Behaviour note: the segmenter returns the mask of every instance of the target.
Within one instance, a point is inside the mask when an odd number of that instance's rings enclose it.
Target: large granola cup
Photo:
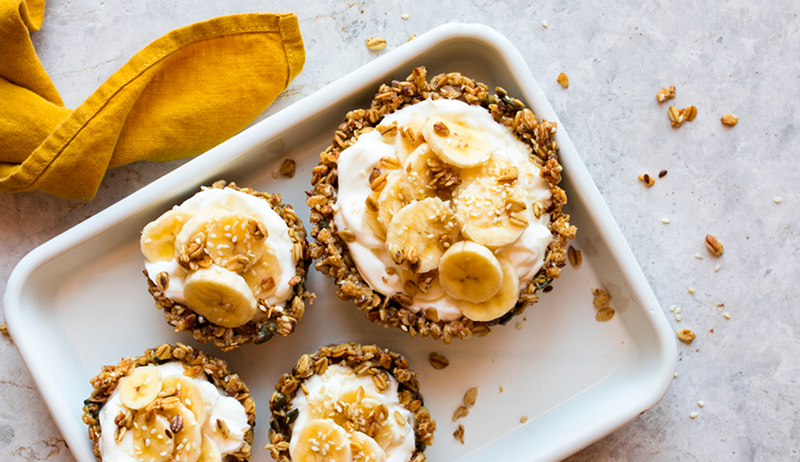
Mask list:
[[[558,162],[559,146],[555,140],[556,124],[545,120],[540,121],[519,99],[511,97],[501,88],[497,87],[493,96],[487,86],[456,73],[440,74],[427,81],[425,68],[419,67],[404,81],[393,81],[391,85],[381,85],[369,108],[350,111],[335,133],[332,144],[320,155],[320,164],[312,170],[312,186],[307,202],[310,208],[311,236],[314,240],[310,246],[316,269],[336,281],[337,294],[343,300],[353,300],[358,308],[366,313],[366,318],[383,326],[400,328],[414,337],[418,335],[442,340],[447,345],[452,339],[487,335],[496,324],[504,325],[538,300],[538,291],[547,289],[560,274],[561,268],[565,266],[567,241],[575,236],[577,229],[569,224],[569,215],[562,212],[568,198],[560,186],[562,166]],[[388,297],[372,289],[359,272],[347,244],[354,239],[351,230],[338,230],[334,218],[334,211],[338,190],[338,161],[340,153],[354,144],[360,135],[376,128],[382,133],[387,127],[379,125],[384,116],[430,98],[457,100],[486,109],[496,122],[509,127],[516,138],[531,148],[530,162],[541,169],[541,176],[546,180],[551,196],[549,207],[543,211],[551,215],[547,226],[553,237],[546,250],[544,264],[530,281],[521,281],[518,302],[507,314],[489,321],[472,321],[465,316],[451,321],[440,320],[435,309],[415,311],[408,308],[411,303],[410,297],[402,291]],[[454,172],[443,168],[433,179],[445,184],[457,183],[459,178],[447,178]]]
[[[256,421],[256,408],[248,388],[238,375],[230,373],[226,362],[182,344],[178,343],[174,346],[165,343],[155,348],[146,350],[142,356],[122,358],[116,366],[104,366],[101,373],[90,380],[93,389],[90,397],[84,401],[82,421],[88,425],[89,438],[93,441],[93,451],[98,461],[102,461],[100,449],[100,439],[103,434],[100,413],[103,407],[120,384],[122,379],[131,375],[136,368],[163,364],[176,361],[183,365],[185,369],[184,376],[192,378],[204,374],[209,382],[224,391],[224,395],[235,399],[243,406],[246,413],[249,429],[244,433],[242,446],[234,453],[222,459],[227,462],[246,461],[251,460],[251,447],[254,435],[253,429]],[[133,410],[116,418],[113,437],[118,443],[127,432],[133,431],[135,418]],[[169,400],[170,396],[165,396],[158,398]],[[152,407],[158,409],[157,402]]]
[[[269,340],[276,334],[286,336],[294,332],[296,326],[301,320],[304,314],[306,303],[314,301],[315,295],[307,290],[305,285],[311,260],[309,248],[303,223],[291,205],[282,203],[281,195],[277,193],[270,194],[256,191],[250,188],[238,188],[235,183],[228,184],[221,180],[213,184],[212,189],[231,188],[267,201],[269,205],[283,220],[289,228],[289,237],[294,244],[291,250],[295,265],[296,275],[288,282],[293,288],[293,292],[286,303],[285,309],[278,311],[273,307],[259,302],[258,309],[266,315],[261,319],[250,321],[238,327],[225,327],[217,325],[196,313],[185,304],[176,301],[163,294],[164,287],[159,287],[161,281],[158,277],[154,283],[145,269],[144,273],[157,308],[163,311],[167,322],[174,327],[176,332],[190,332],[198,342],[212,343],[224,351],[229,351],[249,343],[261,344]],[[181,258],[187,257],[181,263],[194,270],[208,265],[207,261],[182,254]]]
[[[410,367],[407,360],[401,355],[374,345],[362,345],[351,342],[320,347],[315,353],[302,355],[297,361],[291,372],[282,375],[276,385],[270,403],[272,415],[268,437],[271,443],[264,448],[269,450],[273,458],[281,462],[288,462],[292,460],[289,450],[295,423],[298,419],[299,409],[293,404],[300,389],[308,397],[306,381],[315,375],[320,376],[324,375],[330,366],[344,366],[352,369],[357,377],[370,377],[377,388],[382,392],[390,387],[390,376],[396,380],[399,405],[413,415],[414,447],[408,460],[412,462],[425,462],[424,450],[433,444],[436,425],[424,403],[416,373]],[[376,429],[353,428],[349,420],[343,424],[348,432],[361,431],[375,437]]]

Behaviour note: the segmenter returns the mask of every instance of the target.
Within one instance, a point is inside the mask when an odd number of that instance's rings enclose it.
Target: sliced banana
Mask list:
[[[222,457],[220,451],[213,439],[203,435],[202,438],[201,453],[198,462],[222,462]]]
[[[484,302],[495,296],[503,284],[504,277],[502,268],[497,258],[487,247],[471,241],[460,241],[450,247],[442,256],[439,267],[439,278],[441,286],[448,295],[456,299],[474,303]]]
[[[423,119],[413,118],[404,125],[400,127],[396,136],[395,143],[395,150],[401,163],[404,163],[409,154],[415,150],[418,146],[424,142],[423,136],[420,136],[423,126]],[[404,130],[410,131],[411,136],[402,134]]]
[[[157,219],[144,227],[140,241],[141,250],[147,260],[151,262],[169,261],[173,258],[175,251],[175,240],[181,229],[190,219],[195,213],[179,209],[173,209],[162,215]]]
[[[237,212],[227,212],[216,216],[209,225],[207,233],[206,250],[216,264],[238,272],[244,271],[252,267],[262,256],[266,248],[266,239],[268,232],[264,224],[248,214]],[[247,260],[241,260],[241,265],[234,263],[233,258],[243,256]]]
[[[169,376],[162,379],[162,391],[171,388],[176,388],[176,395],[180,400],[181,404],[187,407],[194,414],[197,421],[202,426],[205,422],[208,416],[208,412],[202,391],[195,383],[193,379],[185,376]]]
[[[386,236],[386,247],[398,265],[406,261],[412,270],[423,274],[437,268],[447,246],[456,241],[459,231],[449,206],[438,198],[427,198],[421,201],[412,202],[395,214],[388,226]]]
[[[280,281],[282,272],[281,274],[280,262],[268,243],[261,257],[250,269],[246,270],[242,273],[245,280],[257,300],[262,300],[272,295],[277,289],[277,285]]]
[[[131,374],[121,379],[119,383],[120,391],[120,398],[123,404],[131,409],[142,409],[153,401],[161,390],[162,380],[162,375],[159,369],[155,366],[142,366],[134,368]]]
[[[175,449],[169,462],[197,462],[200,456],[202,447],[202,440],[201,427],[196,420],[194,414],[186,406],[180,405],[177,407],[164,411],[164,415],[169,421],[174,434]]]
[[[414,192],[411,186],[402,174],[396,174],[388,178],[386,185],[377,197],[378,211],[377,221],[379,226],[385,234],[389,224],[396,213],[408,204],[414,199]]]
[[[508,260],[503,257],[497,257],[503,272],[503,280],[501,288],[493,297],[486,301],[481,303],[473,303],[466,301],[456,300],[456,306],[466,317],[474,321],[490,321],[499,318],[514,308],[518,300],[519,294],[519,279],[513,266]]]
[[[238,327],[251,320],[257,309],[257,303],[250,288],[243,277],[227,269],[212,265],[211,267],[199,270],[191,274],[186,278],[183,290],[183,295],[189,308],[203,316],[212,323],[224,327]]]
[[[385,462],[386,456],[384,449],[372,438],[362,432],[356,431],[350,437],[353,462]]]
[[[295,462],[351,462],[353,458],[350,441],[345,430],[330,419],[317,419],[310,421],[299,430],[296,446],[291,456],[291,460]]]
[[[383,219],[379,220],[379,211],[378,200],[382,191],[386,191],[386,188],[380,192],[372,191],[368,197],[363,215],[363,224],[367,227],[381,240],[385,240],[386,225],[381,223]]]
[[[426,301],[437,300],[446,294],[440,285],[438,272],[434,271],[429,273],[415,273],[409,270],[401,269],[399,273],[404,284],[408,281],[413,282],[416,290],[415,294],[413,298]]]
[[[431,149],[446,163],[461,168],[475,167],[484,163],[489,159],[491,152],[491,144],[487,136],[460,123],[434,116],[427,121],[423,130],[424,137]]]
[[[423,143],[409,155],[403,165],[404,170],[409,187],[413,194],[413,199],[420,200],[435,196],[435,189],[429,186],[434,176],[431,172],[428,161],[432,159],[438,160],[436,154],[430,150],[428,144]]]
[[[168,462],[172,457],[175,449],[174,436],[170,429],[170,422],[166,416],[158,414],[149,416],[147,412],[138,412],[134,421],[133,434],[133,452],[136,460],[143,460],[149,462]]]
[[[175,251],[174,258],[178,258],[183,247],[190,247],[193,242],[204,248],[206,243],[208,228],[213,221],[215,216],[227,212],[222,209],[215,208],[213,209],[205,209],[196,214],[189,219],[176,236],[175,241]]]
[[[456,208],[456,216],[461,227],[461,232],[469,239],[492,249],[509,245],[515,242],[526,229],[530,219],[530,213],[524,199],[525,193],[521,186],[507,183],[500,183],[490,178],[481,178],[471,183],[462,191],[458,194],[455,200]]]

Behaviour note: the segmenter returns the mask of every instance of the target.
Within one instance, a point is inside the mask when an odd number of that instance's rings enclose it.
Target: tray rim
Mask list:
[[[39,267],[81,243],[92,239],[132,215],[168,200],[162,192],[169,190],[172,197],[193,189],[215,177],[207,172],[223,170],[253,150],[263,146],[263,142],[290,128],[314,112],[362,90],[364,76],[378,75],[393,67],[430,51],[442,43],[454,40],[473,40],[495,49],[503,60],[508,63],[512,79],[519,84],[527,101],[536,100],[537,115],[558,122],[562,154],[559,160],[580,188],[569,191],[571,195],[578,194],[585,203],[598,232],[617,261],[624,277],[630,284],[656,337],[658,373],[651,379],[647,391],[630,399],[625,409],[588,431],[567,438],[548,452],[554,459],[566,457],[620,428],[659,402],[670,385],[677,361],[677,348],[672,330],[628,243],[544,93],[535,81],[523,57],[510,41],[494,29],[481,24],[450,23],[437,27],[409,42],[340,78],[233,137],[34,249],[17,264],[8,280],[4,297],[4,315],[15,345],[30,372],[46,406],[77,460],[95,460],[91,451],[79,443],[86,439],[84,426],[69,425],[66,418],[70,405],[58,402],[49,391],[58,385],[47,381],[47,372],[36,360],[36,344],[22,333],[23,288],[28,279]]]

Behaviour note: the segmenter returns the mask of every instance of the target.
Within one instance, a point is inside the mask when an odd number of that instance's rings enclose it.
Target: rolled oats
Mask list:
[[[738,118],[730,114],[726,114],[721,117],[721,122],[725,125],[729,126],[733,126],[737,124],[738,122]]]
[[[572,246],[569,246],[568,251],[568,258],[573,268],[577,268],[581,266],[582,260],[582,256],[581,251],[576,249]]]
[[[677,336],[680,341],[687,343],[692,343],[692,342],[696,336],[691,330],[687,329],[684,329],[677,331]]]
[[[605,322],[611,319],[615,315],[615,310],[611,308],[606,307],[601,309],[597,312],[595,317],[596,321],[601,322]]]
[[[458,426],[457,430],[453,433],[453,436],[458,440],[459,440],[462,445],[464,444],[464,429],[463,425],[458,425]]]
[[[385,48],[387,44],[386,40],[382,37],[371,37],[366,40],[366,44],[369,49],[376,51],[381,50]]]
[[[662,88],[657,94],[657,98],[658,102],[663,102],[668,99],[676,97],[675,96],[675,87],[673,86],[668,87],[670,88]]]
[[[280,174],[286,177],[291,178],[293,177],[295,173],[296,165],[295,161],[290,159],[286,159],[282,164],[279,170]]]
[[[719,242],[715,236],[708,234],[705,238],[705,243],[708,249],[716,256],[720,256],[724,253],[724,249],[723,245]]]
[[[434,369],[442,370],[449,366],[449,360],[443,356],[434,352],[429,355],[429,361],[431,365]]]
[[[569,80],[567,75],[564,73],[560,73],[557,78],[558,83],[564,88],[568,88],[569,84]]]

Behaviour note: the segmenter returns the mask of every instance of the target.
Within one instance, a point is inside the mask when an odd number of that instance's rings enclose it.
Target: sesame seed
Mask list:
[[[547,20],[542,20],[542,26],[545,28],[549,27],[548,26],[548,24]]]
[[[673,311],[677,314],[679,314],[680,313],[682,309],[679,307],[678,307]]]
[[[676,308],[675,304],[674,306],[673,304],[670,308],[670,312],[674,312]]]
[[[720,269],[720,264],[717,264],[714,269],[715,272],[718,272]]]
[[[701,408],[705,406],[705,405],[704,401],[700,400],[697,403]]]
[[[409,15],[404,13],[404,14],[401,15],[401,19],[405,20],[409,18]]]
[[[183,221],[183,217],[181,216],[176,216],[176,220],[179,222],[182,222]]]
[[[726,313],[723,314],[723,315],[726,319],[730,319],[731,318],[730,314],[726,312]]]
[[[675,372],[673,377],[676,378],[678,377],[678,373],[676,372]]]
[[[223,229],[225,230],[223,231],[229,231],[231,227],[230,225],[226,225]]]
[[[669,218],[665,217],[662,218],[662,223],[665,224],[669,224],[670,222]]]
[[[691,287],[689,287],[688,291],[690,294],[694,294],[695,293],[695,289]]]
[[[679,314],[675,314],[675,320],[679,322],[680,322],[681,319],[681,315]]]
[[[777,204],[778,204],[782,202],[782,198],[778,196],[773,199],[773,201]]]
[[[699,260],[703,259],[702,255],[698,253],[696,253],[695,256],[695,258]]]
[[[152,239],[151,238],[147,238],[145,241],[145,244],[149,244],[152,243]]]
[[[695,419],[698,415],[696,412],[692,412],[691,414],[690,412],[690,417],[691,419]]]

